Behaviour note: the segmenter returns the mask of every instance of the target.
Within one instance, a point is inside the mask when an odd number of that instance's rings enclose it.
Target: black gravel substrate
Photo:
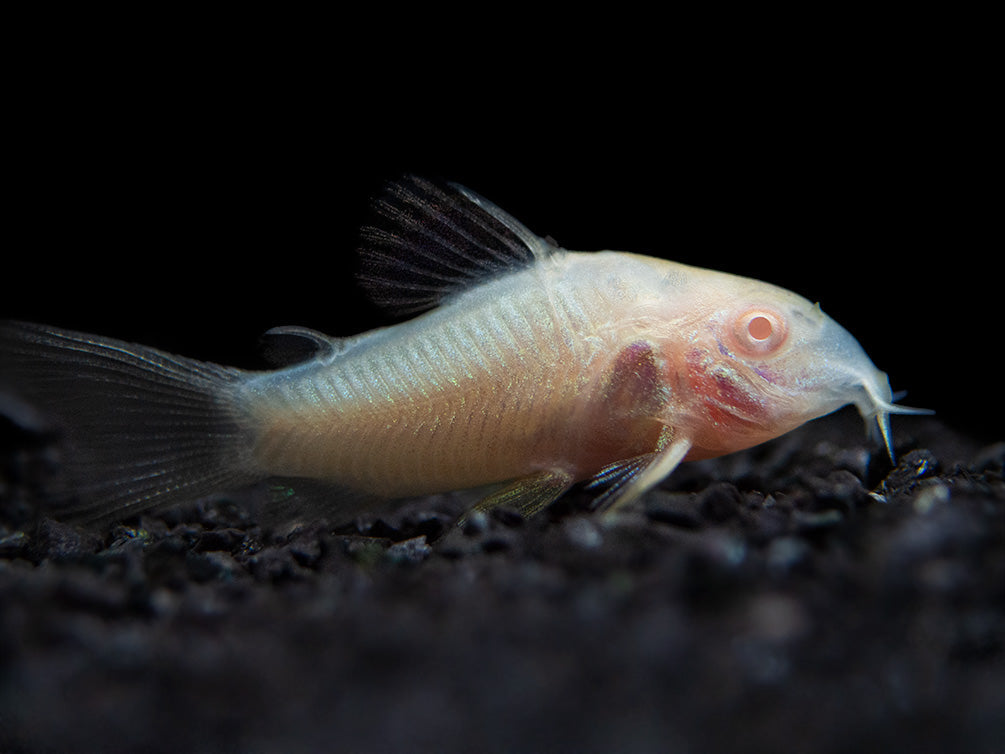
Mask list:
[[[452,526],[465,501],[460,494],[410,501],[395,513],[338,527],[322,521],[284,535],[265,532],[235,499],[207,502],[98,531],[86,531],[36,515],[30,501],[43,491],[51,450],[44,439],[8,420],[3,426],[0,483],[0,748],[1,752],[484,752],[1005,752],[1005,445],[978,444],[934,419],[894,417],[900,461],[895,468],[865,440],[858,416],[846,410],[746,453],[681,467],[661,489],[611,520],[588,514],[586,493],[574,493],[536,520],[503,513]]]

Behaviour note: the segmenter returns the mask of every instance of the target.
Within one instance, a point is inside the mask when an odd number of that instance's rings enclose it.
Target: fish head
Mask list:
[[[893,455],[888,415],[931,413],[894,404],[888,376],[875,366],[855,337],[812,302],[779,286],[713,272],[693,308],[702,315],[692,320],[685,348],[684,374],[697,413],[692,413],[695,450],[691,457],[709,457],[748,447],[783,434],[808,421],[852,403],[882,440],[892,461]]]

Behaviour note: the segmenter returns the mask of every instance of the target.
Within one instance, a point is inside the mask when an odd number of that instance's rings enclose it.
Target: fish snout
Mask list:
[[[819,363],[826,365],[835,407],[850,403],[854,404],[865,421],[868,432],[882,441],[891,462],[895,462],[889,419],[890,414],[906,414],[923,415],[935,413],[929,410],[897,405],[886,373],[876,367],[857,340],[834,320],[828,318],[821,334],[821,353],[823,357]]]

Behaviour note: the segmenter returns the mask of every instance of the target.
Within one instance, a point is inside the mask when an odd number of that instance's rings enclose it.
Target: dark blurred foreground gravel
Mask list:
[[[33,515],[29,499],[45,488],[46,440],[8,421],[0,431],[0,752],[879,752],[1004,752],[1005,746],[1005,445],[980,445],[931,419],[894,417],[900,455],[895,468],[866,442],[858,416],[844,411],[752,451],[683,467],[656,493],[612,520],[586,513],[587,494],[574,494],[531,522],[505,512],[453,528],[462,495],[411,501],[395,513],[336,528],[323,521],[282,536],[264,531],[234,499],[201,503],[93,533]]]

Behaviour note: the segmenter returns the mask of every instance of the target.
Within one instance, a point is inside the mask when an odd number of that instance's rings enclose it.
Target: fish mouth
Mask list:
[[[893,401],[903,397],[904,393],[893,396],[887,375],[877,369],[875,377],[860,383],[864,393],[859,396],[855,403],[866,424],[870,434],[881,439],[892,464],[897,464],[893,447],[889,418],[891,414],[918,415],[930,415],[936,413],[932,410],[905,406],[897,404]]]

